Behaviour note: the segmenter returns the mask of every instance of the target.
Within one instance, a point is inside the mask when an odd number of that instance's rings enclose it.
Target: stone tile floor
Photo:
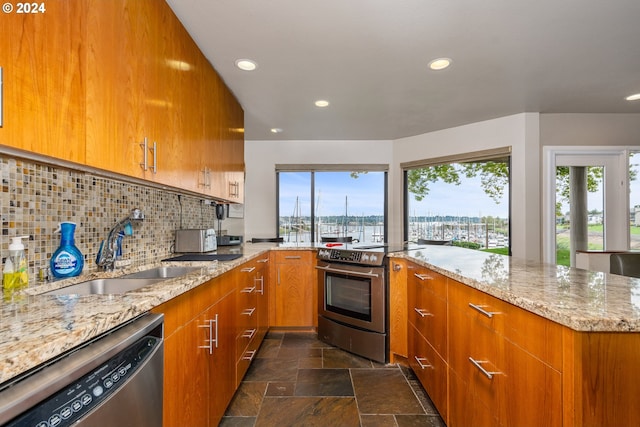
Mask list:
[[[425,426],[440,427],[444,424],[419,382],[409,369],[395,365],[386,365],[370,361],[333,347],[318,340],[316,334],[311,332],[270,332],[265,339],[257,355],[228,408],[219,426],[260,427],[318,426],[345,427],[402,427]]]

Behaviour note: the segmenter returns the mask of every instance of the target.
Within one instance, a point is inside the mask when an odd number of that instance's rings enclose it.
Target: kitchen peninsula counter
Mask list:
[[[576,331],[591,332],[640,332],[640,279],[524,260],[486,252],[470,250],[452,246],[439,246],[392,254],[391,256],[405,258],[457,281]]]
[[[232,261],[187,264],[201,266],[202,270],[121,295],[94,295],[78,297],[35,295],[64,285],[104,277],[106,273],[92,273],[64,281],[33,285],[21,301],[12,304],[2,303],[0,309],[0,384],[5,382],[172,299],[238,266],[271,250],[312,250],[325,246],[320,244],[273,243],[247,244],[240,248],[244,256]],[[640,332],[640,280],[607,274],[519,260],[504,256],[451,247],[434,246],[391,255],[421,264],[467,285],[578,331],[609,331]],[[155,267],[162,260],[156,260],[140,266],[133,266],[110,275],[119,275]]]

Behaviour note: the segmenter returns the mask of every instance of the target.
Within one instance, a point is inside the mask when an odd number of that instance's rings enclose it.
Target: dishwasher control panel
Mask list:
[[[123,386],[139,367],[143,365],[148,355],[152,354],[157,345],[162,345],[162,339],[154,336],[146,336],[90,372],[51,396],[31,409],[6,424],[7,427],[19,426],[48,427],[62,427],[71,426],[98,406],[118,389]]]

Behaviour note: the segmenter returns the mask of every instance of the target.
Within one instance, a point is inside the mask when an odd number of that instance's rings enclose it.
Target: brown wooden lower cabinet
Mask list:
[[[289,327],[296,328],[306,328],[317,327],[317,292],[314,251],[306,250],[289,250],[285,251],[272,251],[272,271],[270,283],[270,296],[271,300],[270,321],[272,326],[285,328]]]
[[[164,422],[164,427],[203,426],[217,426],[259,347],[268,328],[267,303],[267,294],[263,288],[266,265],[263,257],[244,264],[204,284],[157,307],[153,311],[165,314]]]
[[[165,313],[165,332],[164,355],[165,360],[164,381],[163,423],[165,427],[177,426],[213,426],[217,425],[236,389],[235,375],[235,285],[226,274],[206,283],[155,308],[152,312]]]
[[[417,281],[411,278],[413,271],[423,278],[437,279],[437,273],[427,273],[421,265],[394,259],[399,268],[407,267],[405,294],[408,314],[407,326],[408,361],[448,426],[621,426],[640,425],[640,413],[635,402],[640,394],[640,333],[578,332],[532,313],[452,279],[446,278],[446,290],[433,291],[437,281]],[[443,324],[432,324],[444,310],[438,305],[444,298],[447,316],[445,340],[439,335]],[[391,293],[401,300],[403,291],[392,281]],[[441,347],[444,341],[448,347],[446,351],[436,352],[435,342]]]

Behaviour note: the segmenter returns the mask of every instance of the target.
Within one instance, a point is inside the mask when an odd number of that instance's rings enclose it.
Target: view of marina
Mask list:
[[[463,217],[443,216],[441,217],[411,217],[409,224],[409,242],[416,242],[420,239],[433,240],[444,240],[476,249],[509,247],[508,230],[508,220],[490,217]],[[383,216],[372,215],[363,217],[347,216],[340,217],[334,216],[316,218],[316,223],[312,225],[310,217],[280,217],[280,237],[283,237],[285,242],[312,242],[311,229],[314,228],[313,239],[317,242],[321,242],[323,238],[351,238],[353,242],[370,243],[380,243],[385,241]]]
[[[321,242],[325,239],[345,239],[365,244],[377,244],[386,242],[384,210],[385,178],[383,172],[350,173],[346,172],[296,172],[279,173],[279,236],[286,242]],[[496,249],[509,247],[509,228],[507,190],[496,201],[488,196],[477,177],[460,176],[458,185],[439,181],[429,183],[429,190],[418,196],[409,194],[409,210],[412,214],[407,218],[409,242],[417,242],[421,239],[443,241],[473,249]]]

